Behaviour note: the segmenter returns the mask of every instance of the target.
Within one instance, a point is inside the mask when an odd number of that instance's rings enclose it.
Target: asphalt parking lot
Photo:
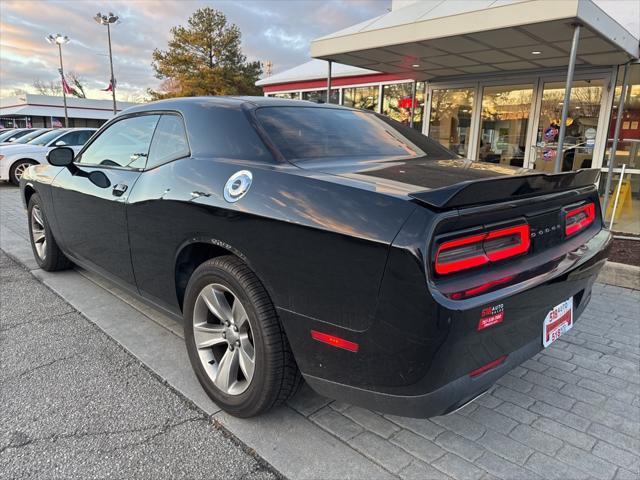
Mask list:
[[[2,478],[198,478],[275,479],[279,476],[264,462],[259,461],[213,425],[210,418],[169,387],[61,298],[39,282],[24,268],[0,252],[0,296],[3,300],[0,325],[0,384],[0,470]]]
[[[2,258],[2,322],[0,335],[2,368],[0,470],[15,476],[39,473],[44,478],[84,473],[106,476],[142,476],[223,477],[260,476],[270,478],[274,474],[245,452],[252,448],[278,471],[289,478],[391,478],[522,479],[540,478],[579,479],[583,478],[638,479],[640,474],[640,292],[596,284],[590,306],[573,329],[550,347],[502,378],[494,389],[456,413],[427,420],[388,416],[325,399],[305,388],[290,404],[258,419],[240,420],[227,416],[204,398],[186,366],[180,328],[91,275],[80,270],[51,275],[35,268],[26,239],[26,221],[15,187],[0,186],[0,247],[23,264],[28,270]],[[245,444],[241,450],[212,425],[212,420]],[[64,297],[65,302],[35,279],[27,271]],[[53,470],[57,461],[68,470]],[[14,307],[4,307],[15,297]]]

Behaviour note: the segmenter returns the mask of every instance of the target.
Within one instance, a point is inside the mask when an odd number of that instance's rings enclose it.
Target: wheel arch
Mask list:
[[[36,192],[35,188],[31,182],[27,183],[24,188],[23,195],[24,203],[25,207],[28,207],[30,199]]]
[[[189,240],[181,245],[178,250],[175,258],[174,267],[174,277],[176,293],[176,297],[181,311],[183,311],[183,303],[187,285],[191,276],[197,267],[206,261],[217,257],[229,255],[237,257],[245,263],[248,264],[246,257],[239,251],[230,245],[215,239],[205,238],[195,238]]]

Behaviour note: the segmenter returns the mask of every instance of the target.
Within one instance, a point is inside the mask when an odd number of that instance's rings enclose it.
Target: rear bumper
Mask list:
[[[423,418],[449,413],[485,391],[503,375],[543,349],[542,334],[544,317],[553,307],[570,298],[574,299],[574,322],[578,320],[590,300],[592,287],[607,256],[611,241],[610,232],[602,230],[556,265],[555,269],[527,282],[526,288],[493,292],[474,303],[458,301],[458,307],[440,304],[433,309],[422,307],[413,319],[398,311],[387,313],[380,322],[363,332],[330,331],[359,343],[361,348],[357,355],[302,340],[309,328],[327,329],[327,325],[310,319],[297,318],[295,322],[285,321],[286,331],[297,330],[299,342],[291,342],[304,377],[310,386],[322,395],[386,413]],[[504,322],[478,332],[477,327],[483,309],[498,304],[504,306]],[[506,355],[505,362],[473,378],[468,373]]]
[[[493,369],[477,377],[464,376],[456,379],[433,391],[417,395],[407,395],[378,392],[359,388],[308,375],[303,375],[307,383],[318,393],[327,397],[337,399],[377,411],[406,417],[427,418],[452,412],[466,403],[480,395],[488,389],[501,377],[509,371],[533,356],[543,348],[539,339],[530,342],[516,351],[509,354],[505,362]]]

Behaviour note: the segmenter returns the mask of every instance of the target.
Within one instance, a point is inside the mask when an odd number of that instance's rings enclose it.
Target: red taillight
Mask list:
[[[500,365],[507,359],[507,355],[503,355],[497,359],[482,366],[476,369],[469,373],[469,376],[473,378],[482,374]]]
[[[595,219],[595,203],[589,203],[567,211],[565,215],[565,236],[570,236],[584,229],[593,223]]]
[[[437,274],[443,275],[465,270],[485,264],[495,262],[526,253],[530,247],[529,227],[526,223],[514,226],[490,231],[444,242],[438,248],[435,260],[435,270]]]
[[[357,343],[349,341],[339,337],[320,332],[311,329],[311,336],[313,339],[332,346],[343,349],[353,352],[357,352],[359,350],[359,346]]]

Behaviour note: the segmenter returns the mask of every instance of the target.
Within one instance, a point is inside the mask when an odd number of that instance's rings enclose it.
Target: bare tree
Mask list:
[[[62,87],[60,81],[50,81],[46,82],[38,79],[33,82],[32,86],[36,91],[36,92],[42,95],[47,95],[60,96],[62,93]]]
[[[71,85],[73,90],[72,94],[79,98],[86,98],[86,95],[83,84],[85,81],[78,73],[74,71],[69,71],[66,75]]]

